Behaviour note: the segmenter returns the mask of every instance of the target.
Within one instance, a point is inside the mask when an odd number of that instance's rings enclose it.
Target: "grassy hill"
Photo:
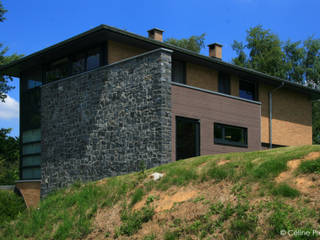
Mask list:
[[[198,157],[172,163],[137,173],[105,179],[85,184],[77,183],[69,188],[60,190],[52,194],[42,201],[38,209],[22,212],[12,221],[0,222],[0,239],[138,239],[148,240],[157,239],[171,240],[176,239],[318,239],[320,235],[313,230],[320,231],[320,146],[302,146],[247,153],[233,153]],[[163,173],[164,177],[156,182],[149,175],[155,172]]]

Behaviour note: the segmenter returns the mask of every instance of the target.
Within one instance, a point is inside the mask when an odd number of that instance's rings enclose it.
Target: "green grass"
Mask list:
[[[131,201],[130,206],[134,206],[135,204],[141,200],[142,200],[143,196],[144,196],[144,192],[143,188],[137,188],[131,197]]]
[[[297,190],[289,186],[289,185],[285,183],[281,183],[272,188],[272,194],[276,196],[281,196],[291,198],[295,198],[299,196],[300,196],[300,192]]]
[[[307,214],[285,205],[274,204],[276,200],[291,198],[296,201],[301,198],[298,191],[287,185],[274,185],[274,178],[283,171],[287,170],[287,164],[289,160],[301,158],[314,151],[320,151],[320,146],[301,146],[246,153],[234,153],[205,156],[183,160],[164,165],[138,173],[108,178],[104,184],[89,183],[85,184],[78,182],[69,188],[59,190],[50,194],[42,201],[38,209],[32,209],[28,211],[23,211],[19,204],[11,204],[18,199],[8,197],[9,201],[2,197],[0,191],[0,211],[2,206],[13,205],[17,207],[8,218],[12,223],[0,221],[0,239],[78,239],[85,238],[93,229],[93,220],[98,210],[112,207],[118,203],[129,202],[123,208],[121,214],[121,224],[116,226],[118,236],[130,236],[138,231],[144,223],[151,220],[154,213],[153,209],[150,205],[158,199],[154,196],[149,195],[146,208],[136,211],[132,211],[132,206],[141,200],[153,190],[164,191],[173,186],[186,186],[190,184],[199,184],[204,181],[209,181],[211,185],[222,180],[233,184],[232,193],[239,203],[221,202],[210,202],[195,200],[192,204],[207,204],[208,212],[200,217],[188,223],[181,221],[172,223],[170,228],[165,220],[164,226],[169,227],[162,236],[156,236],[165,239],[187,239],[191,236],[201,239],[213,236],[218,231],[227,232],[225,236],[231,239],[241,239],[241,235],[250,238],[256,234],[256,209],[252,209],[246,201],[250,198],[251,191],[250,186],[254,184],[259,184],[259,190],[263,195],[271,198],[270,206],[264,206],[259,211],[269,207],[268,223],[272,231],[272,236],[278,236],[280,227],[287,229],[291,227],[301,227],[302,215],[305,219]],[[307,161],[300,165],[299,171],[305,173],[317,172],[320,159],[312,161]],[[164,177],[157,181],[146,181],[147,177],[154,172],[164,173]],[[231,160],[223,165],[216,164],[222,160]],[[149,235],[145,239],[152,239],[156,237]],[[318,217],[309,215],[306,217],[312,219]],[[228,229],[223,228],[227,223]],[[0,218],[6,215],[0,214]],[[110,237],[110,233],[104,233]]]
[[[153,208],[149,206],[145,206],[147,207],[144,207],[140,210],[131,211],[131,210],[126,208],[122,211],[121,216],[122,225],[120,227],[116,234],[116,236],[121,235],[125,235],[130,236],[137,232],[141,228],[142,224],[147,222],[151,220],[154,214],[155,213]]]
[[[318,158],[318,159],[306,161],[304,161],[299,165],[298,172],[301,173],[315,173],[320,174],[320,158]]]

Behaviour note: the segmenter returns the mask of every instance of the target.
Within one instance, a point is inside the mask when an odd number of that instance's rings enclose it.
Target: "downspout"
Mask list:
[[[272,146],[272,105],[273,101],[272,100],[272,96],[273,92],[274,92],[279,89],[283,87],[284,87],[285,83],[283,82],[282,81],[281,85],[273,89],[269,92],[269,147],[271,150]]]

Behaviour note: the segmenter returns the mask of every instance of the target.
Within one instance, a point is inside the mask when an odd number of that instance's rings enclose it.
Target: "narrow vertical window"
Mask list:
[[[239,83],[239,95],[242,99],[243,98],[250,100],[257,100],[258,93],[257,92],[257,88],[255,83],[244,80],[240,80]]]
[[[100,66],[100,54],[101,50],[98,48],[91,50],[88,51],[87,62],[87,70],[91,70]]]
[[[230,92],[230,75],[222,72],[219,72],[218,85],[218,90],[220,93],[229,94],[230,94],[231,90]]]
[[[181,61],[173,60],[172,63],[172,81],[175,82],[184,84],[186,83],[185,76],[185,63]]]

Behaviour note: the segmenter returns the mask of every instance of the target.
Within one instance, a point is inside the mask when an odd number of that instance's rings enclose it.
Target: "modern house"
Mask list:
[[[163,31],[157,28],[148,31],[148,38],[104,25],[91,30],[1,67],[0,71],[4,74],[20,78],[20,132],[21,146],[20,179],[16,185],[32,205],[32,201],[38,201],[40,190],[42,197],[56,189],[67,185],[77,180],[87,181],[137,171],[143,162],[148,168],[172,161],[200,155],[231,152],[250,151],[274,147],[312,144],[312,100],[320,98],[319,91],[258,72],[222,61],[222,45],[216,43],[209,45],[209,54],[206,56],[162,42]]]

